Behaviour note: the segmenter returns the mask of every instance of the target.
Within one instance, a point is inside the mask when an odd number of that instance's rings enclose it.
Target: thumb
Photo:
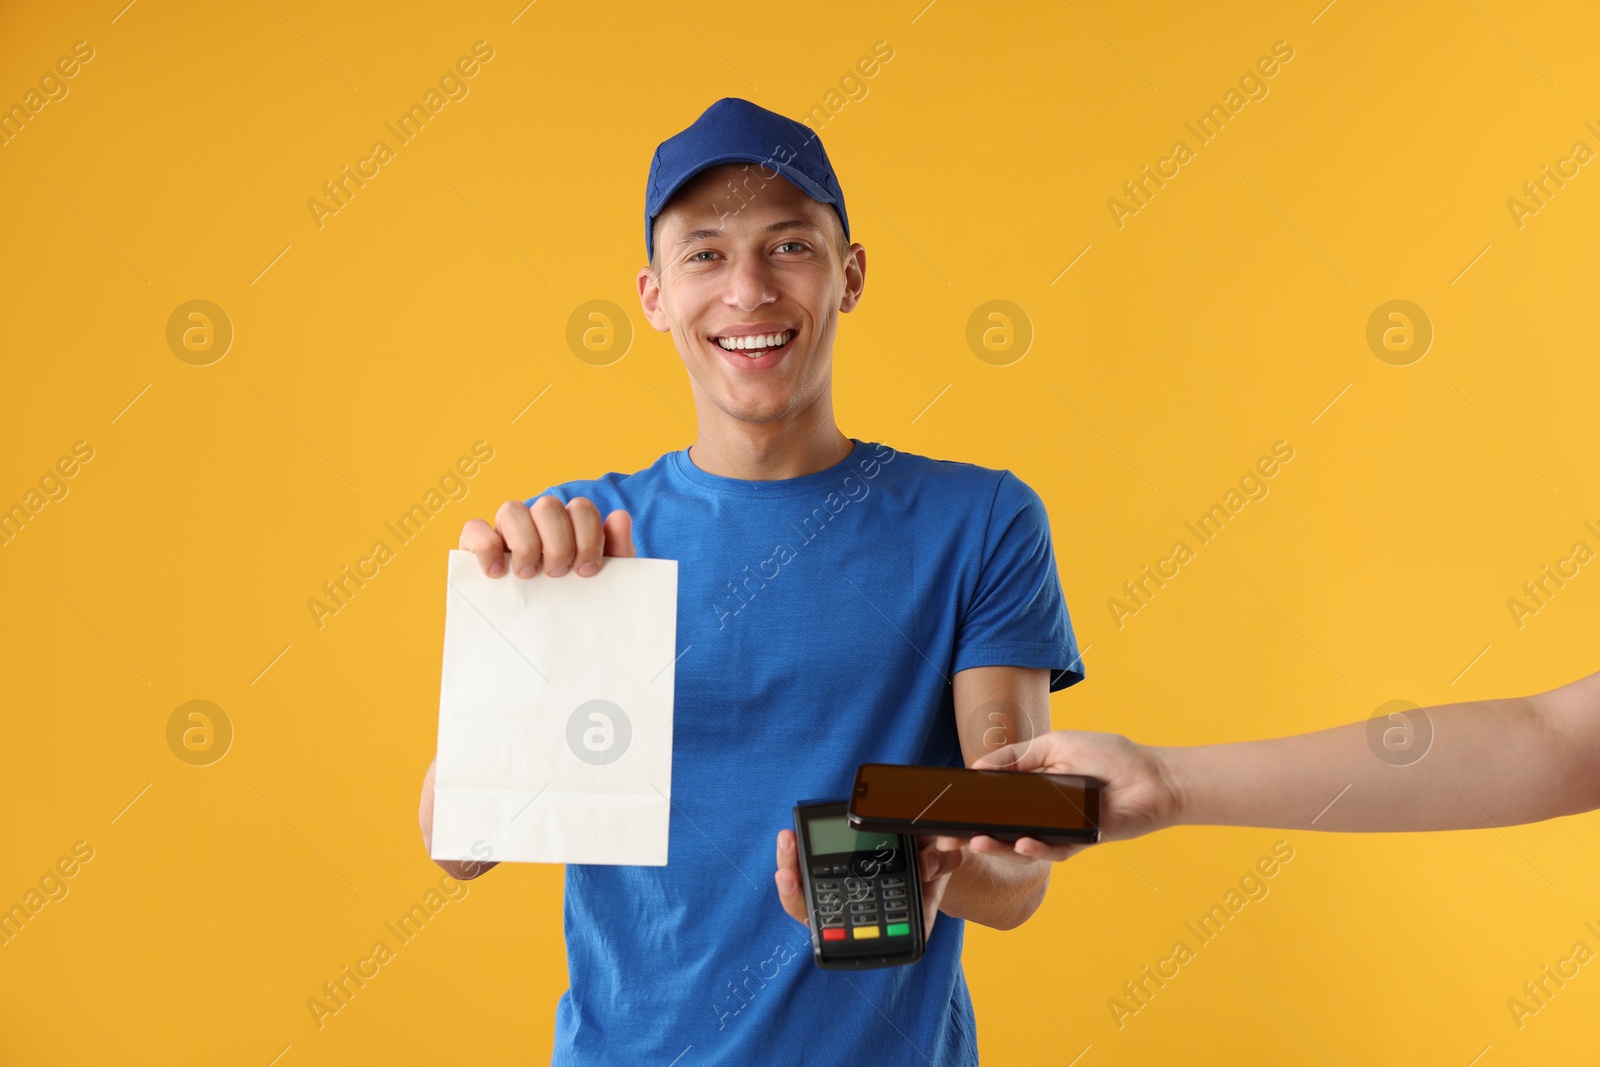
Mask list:
[[[604,542],[603,556],[632,558],[637,555],[632,538],[632,517],[625,511],[617,510],[610,513],[603,522]]]
[[[1010,744],[986,754],[971,765],[974,769],[994,769],[1020,771],[1033,771],[1041,769],[1045,763],[1045,757],[1041,746],[1031,740]]]

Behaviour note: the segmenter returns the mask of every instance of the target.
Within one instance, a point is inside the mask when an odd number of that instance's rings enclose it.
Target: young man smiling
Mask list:
[[[929,944],[916,966],[854,972],[823,971],[811,964],[798,873],[790,810],[798,799],[847,795],[856,767],[864,761],[963,766],[1002,744],[1049,730],[1048,694],[1082,679],[1082,667],[1058,580],[1046,514],[1038,495],[1008,472],[917,456],[847,437],[835,424],[831,391],[837,317],[860,302],[866,274],[865,248],[850,241],[843,195],[820,141],[805,127],[741,99],[724,98],[656,150],[646,189],[647,267],[636,277],[644,316],[657,331],[669,332],[688,373],[698,421],[695,441],[638,472],[564,483],[467,524],[460,539],[493,578],[505,575],[505,553],[518,580],[594,575],[605,557],[641,555],[680,561],[670,860],[665,867],[568,865],[564,920],[571,987],[557,1005],[555,1065],[840,1063],[964,1065],[978,1062],[973,1014],[960,962],[965,919],[1008,930],[1029,918],[1044,896],[1049,864],[1005,849],[982,855],[953,840],[919,842]],[[775,843],[777,901],[757,884]],[[425,839],[431,831],[432,768],[428,769],[420,813]],[[462,878],[493,865],[440,864]]]

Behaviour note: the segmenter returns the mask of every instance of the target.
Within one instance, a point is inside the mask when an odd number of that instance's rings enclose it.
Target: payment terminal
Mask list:
[[[923,909],[915,839],[903,833],[857,831],[848,824],[846,800],[804,800],[793,808],[800,872],[809,914],[814,956],[817,966],[828,969],[865,969],[912,963],[922,957],[924,946]]]

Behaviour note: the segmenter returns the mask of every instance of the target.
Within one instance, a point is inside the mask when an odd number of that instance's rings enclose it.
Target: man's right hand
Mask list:
[[[494,527],[478,517],[468,521],[462,531],[459,547],[476,555],[485,574],[494,579],[505,573],[505,552],[511,552],[511,573],[527,579],[543,572],[547,577],[558,578],[574,571],[583,578],[598,573],[603,556],[632,558],[636,554],[631,535],[631,516],[625,511],[615,510],[602,521],[595,503],[578,496],[565,506],[555,496],[539,496],[530,507],[517,500],[505,502],[496,513]]]
[[[462,531],[459,548],[475,554],[485,574],[494,579],[505,573],[505,553],[512,552],[511,569],[518,577],[530,578],[542,572],[555,579],[574,571],[583,578],[599,573],[602,556],[633,558],[636,554],[631,535],[631,515],[619,509],[602,520],[596,506],[589,499],[577,497],[564,507],[558,498],[546,495],[536,499],[530,507],[517,500],[505,502],[496,513],[494,527],[477,517],[468,521]],[[435,766],[430,764],[423,783],[419,815],[425,847],[431,848]],[[470,879],[495,866],[495,862],[434,861],[457,879]]]

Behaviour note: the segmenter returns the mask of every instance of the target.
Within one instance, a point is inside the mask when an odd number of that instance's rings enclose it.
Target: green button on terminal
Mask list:
[[[892,937],[909,935],[910,928],[908,923],[896,923],[887,925],[886,936]]]

